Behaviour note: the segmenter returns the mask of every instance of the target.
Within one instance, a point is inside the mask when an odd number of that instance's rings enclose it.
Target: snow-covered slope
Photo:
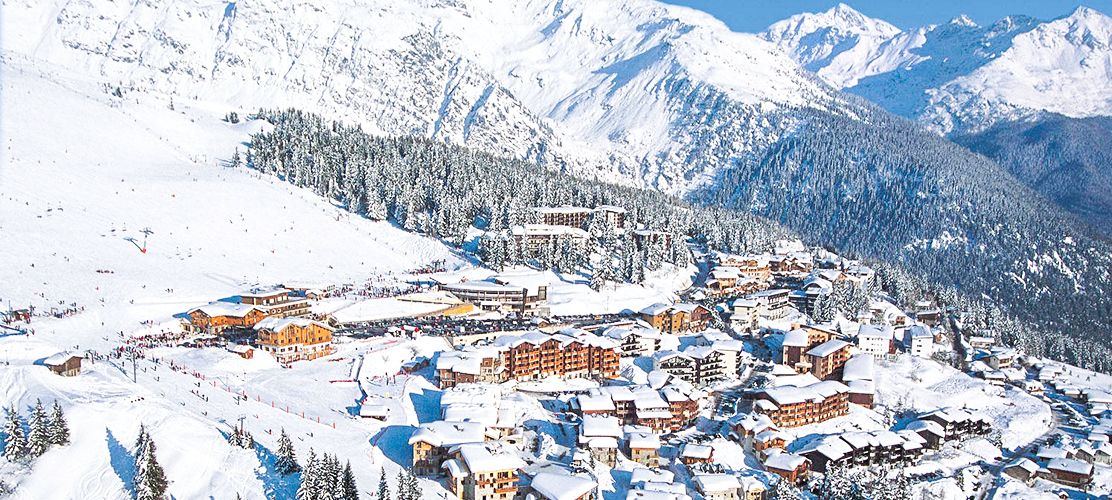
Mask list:
[[[206,113],[179,105],[175,111],[157,100],[143,96],[115,99],[102,92],[95,82],[67,79],[7,60],[2,90],[4,117],[0,131],[5,143],[0,170],[0,256],[4,303],[17,308],[32,305],[44,311],[50,307],[85,306],[83,320],[103,331],[130,331],[143,319],[174,314],[216,298],[229,296],[254,283],[278,283],[289,280],[342,283],[365,279],[377,273],[408,270],[438,258],[459,263],[452,252],[437,242],[355,216],[330,205],[312,193],[243,169],[227,169],[222,163],[259,123],[226,124]],[[152,231],[144,254],[128,238],[142,245],[144,227]]]
[[[770,26],[761,36],[777,43],[782,49],[831,84],[867,98],[897,114],[921,120],[931,128],[942,133],[978,131],[997,123],[1048,111],[1072,117],[1112,115],[1112,18],[1083,6],[1067,16],[1046,22],[1022,16],[1007,17],[983,28],[962,15],[948,23],[900,32],[880,29],[885,23],[857,14],[849,15],[845,6],[820,14],[801,14]]]
[[[381,133],[421,135],[538,161],[586,175],[681,191],[711,176],[725,153],[739,156],[775,138],[780,128],[764,119],[766,111],[786,106],[829,105],[832,91],[756,36],[736,33],[701,12],[651,1],[543,0],[402,1],[236,2],[205,0],[139,2],[6,0],[3,33],[4,50],[71,68],[124,90],[199,101],[215,109],[252,110],[261,106],[294,106],[354,121]]]

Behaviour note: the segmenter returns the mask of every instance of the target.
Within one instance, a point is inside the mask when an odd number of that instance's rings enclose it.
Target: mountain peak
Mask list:
[[[949,21],[949,24],[954,25],[975,28],[980,26],[966,14],[960,14]]]

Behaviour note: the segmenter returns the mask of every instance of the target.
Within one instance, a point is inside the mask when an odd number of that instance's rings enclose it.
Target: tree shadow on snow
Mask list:
[[[136,493],[133,484],[135,473],[135,456],[117,440],[111,430],[106,428],[106,441],[110,459],[110,463],[113,470],[120,479],[131,497],[134,497]]]
[[[408,442],[416,429],[412,426],[402,425],[392,425],[381,428],[375,435],[371,437],[370,442],[374,447],[378,448],[387,459],[393,462],[403,469],[409,469],[412,464],[412,449]]]
[[[256,441],[254,445],[254,450],[258,460],[262,466],[256,469],[256,476],[263,484],[265,498],[294,498],[300,483],[300,472],[284,476],[275,470],[277,455]]]

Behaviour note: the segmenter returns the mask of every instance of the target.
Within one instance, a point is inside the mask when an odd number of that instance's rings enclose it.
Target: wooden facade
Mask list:
[[[304,320],[280,320],[270,325],[263,323],[259,324],[257,342],[260,348],[272,354],[279,362],[286,363],[302,360],[312,360],[332,353],[332,328],[319,322]]]

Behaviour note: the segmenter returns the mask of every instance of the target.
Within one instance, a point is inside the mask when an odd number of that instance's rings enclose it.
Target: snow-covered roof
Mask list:
[[[858,354],[848,359],[843,368],[843,376],[842,380],[846,382],[864,380],[873,380],[874,376],[873,363],[873,356],[866,354]]]
[[[536,493],[549,500],[575,500],[594,490],[597,486],[596,482],[582,476],[549,472],[540,472],[533,477],[531,486]]]
[[[596,415],[584,415],[581,424],[581,435],[585,437],[607,437],[620,438],[622,435],[621,427],[619,421],[616,416]]]
[[[686,443],[682,446],[681,453],[681,457],[685,458],[708,459],[712,457],[713,448],[708,445],[690,443]]]
[[[651,469],[644,467],[638,467],[633,470],[630,482],[631,485],[636,486],[640,483],[653,482],[671,483],[674,479],[674,474],[670,471],[666,469]]]
[[[258,310],[258,307],[251,305],[220,301],[216,301],[190,310],[189,313],[200,312],[209,317],[217,317],[221,316],[236,317],[242,318],[254,310]]]
[[[361,417],[385,418],[389,416],[389,410],[388,406],[381,404],[362,404],[359,413]]]
[[[479,443],[485,441],[485,428],[482,424],[470,422],[457,422],[435,421],[420,425],[408,441],[410,445],[420,442],[425,442],[437,447],[449,447],[467,443]]]
[[[819,357],[825,357],[831,355],[840,350],[850,345],[848,343],[839,339],[835,339],[823,343],[807,351],[808,355]]]
[[[267,330],[275,332],[279,332],[291,326],[304,327],[315,325],[330,331],[334,330],[331,326],[307,318],[295,317],[287,317],[283,318],[277,317],[267,317],[254,326],[254,330]]]
[[[242,344],[233,344],[227,347],[228,351],[239,354],[243,354],[254,351],[252,350],[254,349],[250,346]]]
[[[1047,470],[1055,470],[1064,471],[1077,474],[1086,475],[1092,474],[1093,470],[1092,464],[1079,460],[1067,458],[1055,458],[1050,460],[1047,466]]]
[[[540,207],[535,210],[538,212],[544,214],[574,214],[578,213],[585,214],[592,212],[592,209],[584,207],[565,205],[554,207]]]
[[[780,406],[800,403],[808,401],[816,402],[820,402],[827,398],[836,394],[848,392],[849,389],[844,384],[834,381],[824,381],[804,387],[785,387],[765,389],[762,392],[767,395],[772,402]]]
[[[764,464],[767,469],[773,469],[783,471],[794,471],[808,461],[805,457],[791,453],[781,452],[779,453],[774,453],[768,457]]]
[[[700,491],[706,494],[729,492],[738,490],[741,486],[736,476],[728,474],[696,474],[694,478],[694,483]]]
[[[50,356],[43,360],[43,364],[46,366],[60,366],[66,363],[70,359],[76,357],[80,358],[80,356],[74,354],[69,352],[63,351]]]
[[[635,449],[659,449],[661,446],[661,442],[659,436],[651,432],[635,432],[628,435],[627,442],[629,447]]]
[[[577,403],[580,409],[585,412],[610,411],[615,410],[615,406],[611,397],[604,395],[590,395],[586,394],[577,396]]]
[[[661,303],[656,303],[642,309],[639,313],[652,316],[654,316],[662,314],[668,310],[671,306],[667,304]]]
[[[802,329],[795,329],[788,332],[784,335],[783,346],[801,347],[805,347],[809,346],[809,337],[806,331]]]
[[[875,383],[871,380],[853,380],[846,383],[849,389],[849,393],[854,394],[876,394]]]
[[[857,333],[858,337],[870,338],[891,339],[893,338],[894,330],[892,326],[886,325],[877,325],[865,324],[860,326]]]
[[[452,450],[453,453],[458,453],[462,462],[472,474],[486,473],[500,471],[521,469],[525,467],[525,463],[516,455],[496,449],[491,445],[480,443],[461,444]]]
[[[851,446],[839,436],[830,435],[814,441],[798,451],[800,455],[816,452],[826,457],[831,460],[838,460],[853,451],[853,447]]]
[[[1029,474],[1033,475],[1038,472],[1039,467],[1036,463],[1026,458],[1019,458],[1005,467],[1008,468],[1018,468],[1022,469]]]
[[[560,225],[534,224],[526,224],[511,227],[511,231],[513,235],[536,236],[565,236],[580,239],[587,239],[590,234],[579,228]]]
[[[288,295],[291,291],[282,287],[263,287],[261,288],[255,288],[239,294],[240,298],[264,298],[279,295]]]
[[[822,381],[809,372],[804,372],[806,373],[789,375],[777,376],[771,380],[771,385],[774,387],[806,387]]]

